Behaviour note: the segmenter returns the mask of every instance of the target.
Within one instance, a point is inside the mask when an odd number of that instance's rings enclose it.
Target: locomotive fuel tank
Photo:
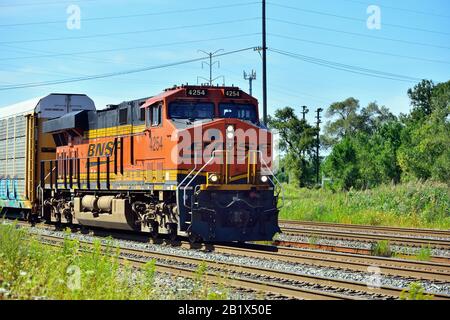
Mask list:
[[[86,226],[99,227],[122,230],[138,230],[138,226],[136,223],[136,217],[133,213],[128,199],[117,199],[112,196],[104,196],[99,198],[89,195],[82,198],[78,197],[74,197],[74,218],[82,225]]]

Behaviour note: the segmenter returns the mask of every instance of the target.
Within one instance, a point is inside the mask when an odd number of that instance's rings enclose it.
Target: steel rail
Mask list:
[[[435,248],[450,250],[450,240],[427,239],[419,238],[410,238],[402,236],[388,235],[382,234],[382,235],[362,233],[334,230],[335,231],[310,228],[282,228],[282,232],[285,234],[294,235],[315,236],[328,239],[351,240],[363,242],[372,242],[380,240],[387,240],[394,244],[401,245],[405,245],[414,247],[427,246],[429,245]]]
[[[450,230],[408,228],[401,227],[383,226],[358,225],[354,224],[345,224],[322,222],[307,221],[291,220],[280,220],[279,223],[281,225],[302,226],[313,227],[320,227],[338,229],[349,230],[368,231],[373,233],[374,231],[379,232],[393,233],[411,235],[423,235],[424,237],[428,236],[450,238]]]
[[[168,266],[160,261],[168,261],[175,262],[179,264],[193,264],[197,267],[203,263],[211,270],[206,272],[205,276],[212,282],[217,282],[217,276],[216,272],[226,275],[229,281],[231,286],[280,295],[292,298],[305,299],[360,299],[363,294],[371,294],[384,299],[392,299],[399,298],[403,290],[399,288],[385,287],[369,287],[366,283],[307,275],[302,275],[290,272],[276,271],[265,268],[229,263],[210,261],[192,257],[186,257],[172,254],[120,247],[120,255],[126,255],[120,259],[125,259],[134,263],[138,266],[142,266],[146,262],[152,259],[156,259],[158,268],[164,267],[165,271],[170,273],[192,277],[195,273],[195,269],[185,268],[178,266]],[[291,284],[284,284],[284,282],[289,281],[300,283],[306,283],[313,285],[320,286],[333,292],[322,291],[321,289],[313,290],[295,286]],[[41,238],[55,241],[64,242],[63,238],[56,236],[42,235]],[[450,295],[434,294],[433,297],[439,300],[450,300]],[[264,281],[236,276],[241,274],[262,277]],[[80,241],[83,247],[85,246],[92,247],[91,243],[84,241]]]
[[[410,277],[427,280],[450,282],[450,264],[411,260],[371,256],[365,256],[357,254],[284,247],[278,247],[266,245],[226,243],[228,244],[203,244],[193,245],[186,241],[176,242],[168,242],[168,244],[182,248],[194,250],[213,251],[217,253],[226,254],[282,261],[292,263],[297,263],[322,267],[327,267],[366,272],[368,267],[373,266],[377,266],[381,268],[383,274],[387,275],[405,277]],[[94,236],[101,237],[112,236],[118,239],[122,240],[138,242],[149,242],[148,236],[141,234],[119,233],[112,231],[102,230]],[[36,227],[50,230],[54,230],[54,226],[42,225],[37,225]],[[29,224],[24,222],[18,222],[19,224],[30,228]],[[155,244],[163,244],[165,240],[159,240]]]
[[[177,265],[170,265],[162,263],[161,261],[169,261],[181,264],[193,264],[198,267],[203,262],[209,267],[223,271],[238,271],[237,267],[242,266],[233,266],[229,264],[205,261],[197,258],[177,256],[175,255],[124,248],[120,248],[120,253],[118,258],[123,262],[127,262],[138,268],[142,268],[145,263],[153,259],[156,259],[156,270],[160,272],[167,273],[177,276],[192,278],[196,277],[196,269]],[[333,300],[354,299],[359,300],[358,298],[337,293],[324,291],[307,289],[279,283],[262,281],[241,277],[231,277],[225,285],[241,289],[249,289],[254,291],[277,295],[289,298],[299,299],[324,300]],[[44,235],[39,235],[39,238],[48,240],[47,244],[60,247],[64,239],[58,236]],[[208,281],[214,283],[218,283],[218,275],[212,271],[206,271],[203,276]],[[91,249],[93,244],[85,241],[80,241],[81,247]],[[103,243],[101,247],[106,247]],[[241,273],[246,271],[243,269]]]

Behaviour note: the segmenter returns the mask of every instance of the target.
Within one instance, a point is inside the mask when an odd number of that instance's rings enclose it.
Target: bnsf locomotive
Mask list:
[[[235,87],[183,86],[169,89],[154,97],[111,105],[103,110],[95,110],[92,100],[83,95],[53,94],[43,98],[28,111],[0,117],[0,205],[6,214],[19,212],[27,216],[36,216],[47,221],[149,233],[153,237],[166,233],[170,238],[187,237],[192,241],[218,242],[230,241],[270,240],[279,231],[276,186],[272,169],[272,135],[259,121],[257,100]]]

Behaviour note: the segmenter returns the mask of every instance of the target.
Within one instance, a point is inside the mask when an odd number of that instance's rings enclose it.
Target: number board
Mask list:
[[[228,89],[227,91],[226,89],[224,93],[225,97],[232,98],[241,98],[241,92],[240,90],[236,90]]]
[[[186,91],[186,95],[190,97],[206,97],[208,93],[208,90],[206,89],[189,89]]]

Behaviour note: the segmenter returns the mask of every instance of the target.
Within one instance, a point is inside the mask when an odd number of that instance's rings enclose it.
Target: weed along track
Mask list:
[[[195,249],[187,242],[178,242],[177,247],[138,241],[115,239],[114,243],[120,248],[120,260],[127,260],[139,269],[148,261],[155,260],[158,271],[187,278],[192,278],[198,275],[198,269],[204,266],[203,279],[214,284],[221,283],[238,290],[256,292],[267,298],[324,299],[398,299],[409,284],[417,281],[422,283],[426,291],[434,295],[434,299],[450,299],[450,265],[347,254],[250,244],[244,245],[211,245]],[[60,246],[66,236],[79,240],[83,248],[89,251],[93,241],[100,238],[104,244],[112,241],[101,237],[77,233],[69,235],[59,231],[54,231],[51,226],[37,225],[36,228],[27,228],[47,244]],[[379,267],[381,274],[380,283],[375,287],[367,284],[371,276],[368,268]]]
[[[221,281],[221,275],[225,277],[226,285],[240,289],[249,290],[279,297],[299,299],[328,299],[332,300],[351,299],[357,299],[362,292],[357,293],[351,290],[344,290],[336,287],[324,286],[322,290],[310,289],[306,286],[299,287],[293,286],[299,279],[290,279],[280,278],[272,275],[267,278],[267,270],[263,270],[256,268],[247,268],[237,265],[223,264],[215,262],[209,262],[198,259],[131,249],[121,248],[119,257],[123,262],[127,261],[137,268],[141,267],[146,263],[154,259],[157,261],[156,267],[159,272],[168,273],[176,276],[193,278],[198,274],[197,270],[203,263],[208,269],[200,275],[208,282],[216,283]],[[63,238],[56,236],[41,235],[40,237],[46,244],[57,246],[61,246],[64,240]],[[82,241],[82,247],[86,250],[91,250],[92,244]],[[264,280],[271,279],[270,285]],[[312,283],[310,286],[315,287]]]
[[[273,271],[269,269],[243,265],[236,263],[226,263],[204,260],[197,258],[180,256],[164,253],[159,253],[125,248],[121,247],[119,257],[122,261],[128,261],[136,267],[140,267],[153,259],[157,261],[156,266],[158,271],[184,277],[192,278],[196,276],[198,268],[204,264],[205,270],[202,275],[206,281],[214,283],[222,281],[228,286],[240,289],[250,290],[280,297],[301,299],[395,299],[399,297],[402,291],[401,289],[383,287],[371,288],[366,284],[353,281],[347,281],[307,275],[303,275],[287,272]],[[52,245],[62,245],[64,239],[58,236],[41,235],[40,237],[43,241]],[[82,241],[82,247],[86,250],[91,250],[92,243]],[[450,299],[450,296],[442,295],[434,295],[438,299]]]

